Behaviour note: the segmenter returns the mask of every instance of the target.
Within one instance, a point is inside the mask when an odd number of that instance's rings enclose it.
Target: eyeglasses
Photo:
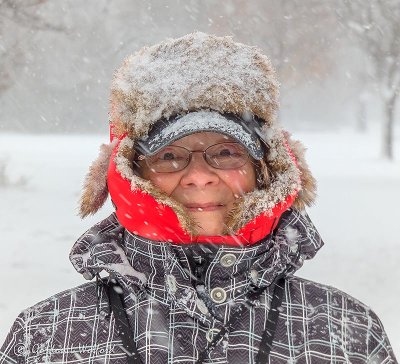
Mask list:
[[[138,161],[144,160],[149,168],[154,172],[159,173],[170,173],[180,171],[188,166],[192,158],[192,154],[196,152],[201,152],[205,161],[212,167],[218,169],[226,170],[239,168],[246,164],[249,158],[249,154],[245,148],[240,143],[234,142],[228,142],[224,143],[220,143],[209,146],[204,151],[200,150],[189,150],[183,147],[170,145],[164,148],[154,155],[150,156],[139,155],[137,159]]]

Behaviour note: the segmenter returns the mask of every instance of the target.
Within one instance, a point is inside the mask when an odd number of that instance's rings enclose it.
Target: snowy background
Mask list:
[[[315,206],[309,211],[326,244],[312,261],[306,262],[298,274],[303,277],[337,287],[372,307],[381,319],[396,353],[400,358],[400,318],[398,304],[400,297],[400,237],[398,207],[400,203],[400,127],[397,95],[400,87],[400,12],[398,0],[370,1],[352,0],[353,8],[344,8],[345,3],[331,0],[259,0],[250,2],[242,0],[173,1],[91,0],[86,1],[6,0],[0,2],[0,272],[4,282],[0,299],[0,345],[18,312],[62,290],[85,282],[68,261],[69,251],[76,239],[89,227],[112,212],[109,203],[95,216],[82,221],[77,216],[77,203],[84,176],[101,143],[107,142],[107,125],[108,91],[113,71],[125,56],[143,46],[198,30],[221,35],[233,35],[237,41],[259,46],[274,61],[282,87],[280,120],[308,148],[307,158],[319,184],[319,197]],[[384,138],[389,119],[392,123],[391,139]],[[388,140],[392,142],[391,159],[388,153]]]

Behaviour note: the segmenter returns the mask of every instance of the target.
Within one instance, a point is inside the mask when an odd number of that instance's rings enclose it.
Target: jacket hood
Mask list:
[[[158,287],[160,292],[164,290],[165,280],[168,275],[172,275],[185,286],[190,286],[191,277],[179,262],[185,262],[188,251],[202,253],[198,243],[187,246],[178,244],[167,244],[163,241],[150,240],[133,234],[126,230],[119,222],[114,213],[104,220],[96,224],[81,236],[74,245],[70,254],[70,259],[76,270],[89,280],[102,271],[106,272],[114,276],[128,288],[136,292],[146,286],[153,288]],[[213,272],[219,279],[232,279],[232,275],[238,280],[243,279],[247,285],[253,284],[259,287],[269,286],[279,274],[291,275],[301,267],[304,261],[313,258],[317,252],[323,245],[322,239],[307,214],[289,208],[282,216],[278,226],[274,232],[263,239],[257,244],[249,247],[214,246],[212,257],[215,267],[219,267],[218,263],[222,255],[229,253],[234,254],[237,260],[233,266],[229,268],[220,267],[218,272]],[[214,268],[208,268],[212,273]]]
[[[278,104],[278,84],[270,60],[257,48],[234,42],[231,37],[218,37],[197,32],[177,39],[171,39],[151,47],[146,47],[126,59],[123,64],[115,73],[111,89],[110,126],[111,144],[102,146],[99,157],[92,165],[86,178],[80,205],[81,217],[95,213],[104,203],[109,193],[117,209],[117,216],[126,228],[129,224],[124,222],[137,211],[137,205],[140,201],[132,200],[131,191],[137,197],[146,194],[156,201],[154,205],[157,209],[166,209],[187,235],[197,235],[195,222],[191,220],[184,207],[166,196],[149,182],[140,178],[133,172],[132,161],[135,146],[139,138],[146,136],[153,125],[159,120],[195,111],[206,110],[239,115],[245,120],[255,116],[263,121],[258,135],[268,144],[269,149],[261,163],[261,173],[265,182],[262,187],[246,195],[239,201],[228,222],[227,235],[240,236],[241,230],[261,216],[270,227],[269,233],[280,214],[292,205],[300,211],[315,200],[316,183],[304,159],[304,148],[299,142],[292,140],[289,133],[281,128],[276,119]],[[116,188],[121,178],[125,181],[125,192]]]

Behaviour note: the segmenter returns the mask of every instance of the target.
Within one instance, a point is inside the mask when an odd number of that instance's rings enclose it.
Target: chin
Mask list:
[[[208,221],[204,223],[202,223],[198,221],[198,227],[199,225],[198,231],[198,235],[213,236],[222,235],[224,230],[224,225],[222,222],[219,224],[214,225],[210,225],[210,219],[208,219]]]
[[[198,226],[198,235],[210,236],[214,236],[223,235],[225,224],[225,214],[222,214],[215,211],[204,211],[202,212],[192,212],[191,215],[196,222]]]

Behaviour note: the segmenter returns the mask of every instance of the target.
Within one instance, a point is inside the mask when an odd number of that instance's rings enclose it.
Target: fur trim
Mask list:
[[[84,186],[79,205],[79,215],[83,218],[98,211],[104,204],[108,196],[107,181],[107,175],[110,158],[113,150],[116,145],[117,141],[117,140],[109,144],[101,144],[98,158],[93,162],[85,178]]]
[[[253,114],[264,120],[270,126],[275,122],[278,105],[279,85],[275,77],[275,72],[269,60],[258,48],[234,42],[232,37],[222,37],[196,32],[177,39],[171,39],[149,48],[143,48],[135,54],[125,59],[123,65],[115,72],[111,89],[110,121],[116,138],[127,132],[133,139],[146,135],[151,125],[161,119],[201,109],[210,109],[223,113],[233,113],[238,115]]]
[[[289,132],[285,132],[285,136],[289,144],[289,145],[297,160],[297,165],[300,171],[301,185],[302,187],[293,205],[299,210],[304,210],[306,206],[309,207],[313,205],[317,197],[317,184],[316,180],[313,176],[306,161],[305,156],[306,149],[300,141],[291,139],[291,136]]]

